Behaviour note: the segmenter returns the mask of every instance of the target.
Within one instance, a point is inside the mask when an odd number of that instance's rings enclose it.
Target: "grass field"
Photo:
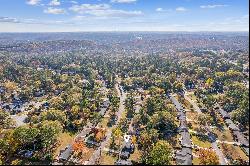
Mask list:
[[[206,140],[201,140],[199,137],[192,135],[192,138],[191,138],[195,146],[196,145],[200,147],[206,148],[210,148],[212,146],[211,143]]]
[[[192,160],[193,164],[194,165],[200,165],[200,159],[196,157],[193,157],[193,162]]]
[[[213,132],[218,136],[218,140],[223,141],[233,142],[233,140],[234,142],[233,137],[229,129],[227,128],[226,127],[223,131],[219,131],[221,130],[215,128],[214,130],[213,128]]]
[[[223,148],[221,143],[217,144],[221,147],[220,148],[225,156],[229,156],[230,157],[234,160],[240,158],[242,158],[244,160],[249,160],[249,159],[246,155],[241,149],[239,146],[232,145],[226,144],[223,145],[227,148]]]
[[[109,155],[106,153],[102,153],[102,155],[100,159],[100,165],[114,165],[114,164],[117,159],[117,157],[112,157],[114,156]]]
[[[59,143],[60,143],[55,152],[54,157],[56,157],[60,152],[60,150],[64,149],[67,145],[73,143],[74,137],[75,136],[69,133],[61,133],[58,138],[59,138]]]
[[[140,151],[138,149],[136,145],[135,150],[133,154],[131,154],[129,159],[132,161],[138,161],[140,159],[141,155]]]

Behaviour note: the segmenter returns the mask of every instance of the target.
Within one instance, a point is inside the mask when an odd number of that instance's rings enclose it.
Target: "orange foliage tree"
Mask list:
[[[83,142],[84,141],[75,141],[72,146],[74,152],[78,154],[81,153],[83,155],[87,153],[88,151],[88,149]]]
[[[219,165],[219,159],[215,152],[213,150],[209,149],[200,149],[198,153],[199,158],[200,160],[200,164],[203,165]]]

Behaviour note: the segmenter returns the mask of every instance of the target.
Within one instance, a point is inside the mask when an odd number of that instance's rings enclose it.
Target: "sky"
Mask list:
[[[113,31],[245,31],[249,32],[249,0],[0,0],[0,32],[58,32]]]

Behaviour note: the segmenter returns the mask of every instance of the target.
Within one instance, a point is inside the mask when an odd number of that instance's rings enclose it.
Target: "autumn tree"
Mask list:
[[[62,132],[62,127],[59,121],[43,121],[39,127],[41,138],[40,137],[42,145],[44,148],[44,153],[51,152],[51,146],[54,146],[55,142],[56,143],[58,135]]]
[[[139,143],[139,147],[142,151],[145,156],[148,152],[149,152],[155,142],[156,143],[158,141],[158,137],[159,135],[157,130],[153,129],[152,129],[148,131],[145,130],[141,133],[138,141]]]
[[[66,114],[63,112],[59,110],[49,109],[51,110],[46,111],[41,113],[41,120],[43,121],[47,120],[49,121],[53,121],[57,120],[57,121],[61,122],[62,125],[66,125],[65,124],[67,120]]]
[[[118,140],[118,145],[120,148],[122,135],[123,134],[121,129],[118,127],[119,128],[115,128],[112,132],[112,138],[114,138],[114,142],[116,140]]]
[[[219,159],[215,152],[213,150],[209,149],[201,149],[198,151],[198,155],[200,160],[200,164],[203,165],[219,165]]]
[[[144,160],[145,160],[145,163],[149,165],[170,165],[172,164],[171,159],[172,161],[172,155],[171,157],[172,152],[172,148],[171,147],[167,141],[160,140],[154,145],[152,149]]]
[[[55,109],[59,109],[59,110],[64,108],[64,104],[65,104],[64,100],[60,97],[52,97],[54,98],[50,99],[49,104],[50,102],[51,107]]]
[[[11,118],[9,113],[0,109],[0,131],[3,129],[7,129],[14,126],[15,124],[15,123]]]

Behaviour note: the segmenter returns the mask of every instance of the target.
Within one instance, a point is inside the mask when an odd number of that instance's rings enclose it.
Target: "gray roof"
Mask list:
[[[126,151],[122,151],[120,155],[121,155],[122,158],[129,158],[130,153]]]
[[[190,148],[192,146],[191,143],[191,138],[189,133],[185,131],[183,132],[181,132],[182,140],[182,146]]]
[[[239,142],[243,145],[247,147],[249,147],[249,142],[240,131],[234,131],[233,133],[237,138],[238,142]]]
[[[192,152],[191,148],[182,148],[182,150],[177,152],[176,153],[176,161],[178,165],[192,165]]]
[[[104,116],[107,110],[107,108],[100,108],[100,115],[103,116]]]
[[[182,150],[176,152],[176,156],[183,156],[183,157],[187,155],[192,155],[192,149],[190,148],[184,148],[186,147],[182,148]]]
[[[225,121],[229,128],[233,130],[234,131],[239,131],[239,128],[231,121],[233,120],[227,119]]]
[[[114,163],[117,165],[132,165],[132,162],[129,160],[120,160]]]
[[[69,156],[70,157],[72,151],[72,147],[70,144],[67,149],[60,154],[59,159],[60,160],[68,160]]]
[[[223,118],[230,118],[229,114],[225,111],[223,109],[219,109],[219,113],[221,114]]]
[[[242,147],[242,150],[247,154],[245,155],[249,156],[249,148],[247,147]]]

